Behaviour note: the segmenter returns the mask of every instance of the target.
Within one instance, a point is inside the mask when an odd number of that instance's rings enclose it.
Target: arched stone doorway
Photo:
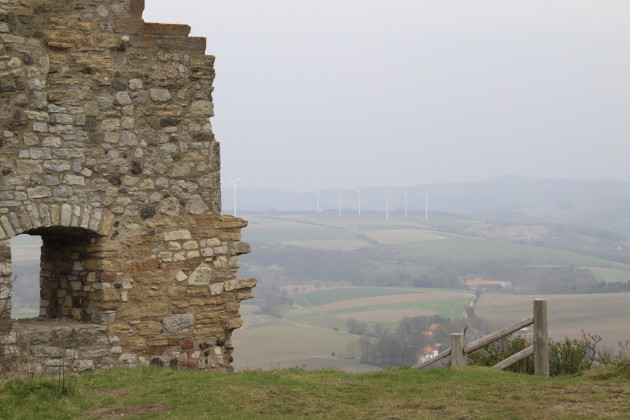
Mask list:
[[[13,276],[10,239],[19,234],[36,235],[42,238],[39,285],[40,289],[39,318],[61,318],[102,323],[107,323],[108,307],[97,302],[102,298],[104,289],[117,287],[113,284],[107,284],[102,280],[117,277],[113,274],[103,271],[104,262],[115,255],[103,251],[99,243],[106,238],[103,233],[109,231],[114,216],[110,214],[103,218],[104,211],[86,206],[64,204],[60,206],[40,204],[17,208],[5,216],[0,216],[0,307],[0,332],[11,330],[12,309],[11,302]]]

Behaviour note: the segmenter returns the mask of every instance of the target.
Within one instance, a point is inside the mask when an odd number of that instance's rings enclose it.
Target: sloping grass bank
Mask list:
[[[474,418],[512,419],[527,418],[630,418],[630,363],[625,366],[599,368],[581,376],[542,378],[476,367],[422,371],[405,368],[374,373],[348,374],[336,371],[316,371],[290,370],[266,372],[211,373],[144,368],[112,371],[82,376],[77,379],[76,388],[69,396],[58,396],[55,381],[13,381],[0,384],[0,418],[12,419],[127,418],[201,419],[205,418],[234,419],[307,418],[363,419]]]

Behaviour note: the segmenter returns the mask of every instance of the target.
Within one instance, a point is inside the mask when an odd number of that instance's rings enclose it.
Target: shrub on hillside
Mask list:
[[[564,341],[556,342],[550,341],[550,352],[549,356],[550,374],[552,376],[567,375],[580,373],[592,368],[595,359],[597,343],[602,339],[596,339],[583,333],[583,339],[570,339],[565,337]]]
[[[507,337],[490,344],[468,355],[468,364],[479,366],[493,366],[503,360],[519,352],[529,346],[526,338],[521,335],[517,335],[513,337]],[[529,357],[514,364],[506,369],[513,372],[533,374],[534,368],[533,359]]]
[[[566,338],[562,341],[556,342],[550,340],[549,351],[550,376],[554,376],[575,374],[583,372],[591,368],[596,363],[597,346],[601,340],[600,336],[583,333],[582,339],[572,339]],[[492,366],[531,345],[521,334],[513,337],[508,337],[490,344],[468,355],[468,365]],[[505,369],[514,372],[534,374],[534,362],[531,356]]]

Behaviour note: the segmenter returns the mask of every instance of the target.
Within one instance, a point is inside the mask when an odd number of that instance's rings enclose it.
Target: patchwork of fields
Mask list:
[[[400,320],[407,316],[431,315],[436,314],[455,319],[461,317],[473,296],[471,292],[454,290],[409,288],[332,288],[293,295],[296,305],[284,312],[281,319],[256,314],[256,306],[243,305],[242,312],[245,322],[244,327],[233,333],[235,365],[237,369],[248,369],[257,368],[266,369],[293,366],[329,366],[333,361],[321,359],[335,355],[339,360],[333,367],[350,371],[365,370],[369,368],[346,358],[349,344],[356,340],[358,336],[347,334],[347,319],[353,318],[363,321],[372,328],[377,324],[394,331]]]
[[[489,262],[501,261],[529,267],[537,274],[541,268],[553,274],[555,269],[569,280],[580,270],[592,273],[592,281],[616,283],[630,282],[630,265],[619,260],[602,258],[543,245],[554,241],[554,227],[500,224],[454,219],[432,220],[429,226],[423,217],[396,215],[389,221],[373,215],[345,215],[341,218],[330,216],[281,215],[272,217],[250,216],[250,226],[244,230],[244,240],[253,242],[254,246],[275,245],[291,245],[309,249],[346,251],[369,247],[381,250],[370,262],[377,276],[429,278],[436,273],[436,263],[442,264],[438,269],[457,264],[479,267]],[[294,300],[294,306],[283,311],[282,319],[264,320],[245,314],[246,323],[253,326],[234,333],[237,347],[248,360],[274,360],[294,354],[305,356],[339,354],[347,344],[357,338],[346,333],[349,318],[362,321],[372,330],[377,324],[392,331],[404,317],[438,314],[445,318],[460,319],[473,298],[473,291],[461,290],[385,287],[333,287],[322,278],[321,284],[314,282],[282,287]],[[602,336],[605,344],[612,345],[630,337],[630,293],[583,295],[547,295],[552,338],[581,337],[582,329]],[[541,295],[511,295],[485,290],[476,308],[477,315],[499,328],[531,315],[532,301]],[[509,277],[490,278],[494,280],[510,281]],[[280,343],[281,349],[273,349],[273,341]],[[256,355],[242,347],[256,349]],[[289,338],[289,345],[283,339],[285,332]],[[465,280],[481,275],[472,273]],[[250,336],[253,344],[248,344]]]
[[[472,292],[455,290],[410,288],[364,288],[356,287],[325,290],[295,295],[296,309],[285,312],[285,318],[297,324],[313,325],[345,331],[348,319],[353,318],[366,322],[368,326],[372,327],[378,324],[391,330],[395,329],[399,321],[405,317],[438,314],[445,318],[457,319],[462,317],[473,296]]]
[[[346,251],[367,247],[384,246],[393,247],[402,258],[411,260],[418,257],[440,261],[468,262],[505,260],[520,261],[525,264],[547,267],[560,266],[589,269],[599,282],[624,283],[630,281],[630,264],[552,247],[527,244],[521,238],[540,239],[546,234],[553,238],[554,233],[549,227],[521,225],[510,226],[496,225],[474,221],[453,219],[433,220],[429,226],[422,217],[413,216],[407,217],[399,216],[387,223],[381,217],[348,215],[341,218],[326,216],[251,216],[251,224],[244,231],[244,240],[263,245],[267,244],[290,245],[311,249],[339,250]],[[408,261],[407,269],[414,273],[425,271],[421,266],[413,268],[413,261]],[[498,236],[493,239],[486,236],[494,234]]]

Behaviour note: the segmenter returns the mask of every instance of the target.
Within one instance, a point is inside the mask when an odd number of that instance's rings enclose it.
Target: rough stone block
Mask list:
[[[153,318],[166,316],[169,313],[168,302],[135,302],[133,303],[127,303],[120,307],[120,308],[117,312],[117,319],[126,321],[135,320],[141,320],[147,318]]]
[[[187,25],[175,24],[146,23],[145,22],[143,30],[144,34],[148,35],[177,36],[184,37],[188,36],[191,30],[191,27]]]
[[[119,290],[114,288],[115,289],[108,289],[100,290],[94,293],[94,299],[105,302],[120,301],[121,299],[121,295]]]
[[[176,37],[154,36],[132,36],[130,44],[132,47],[145,49],[154,48],[158,48],[170,50],[183,50],[199,52],[200,53],[205,52],[206,46],[206,39],[197,37]]]
[[[213,277],[213,269],[208,266],[204,265],[199,267],[189,276],[188,280],[188,284],[192,286],[209,285]]]
[[[122,18],[115,21],[113,26],[116,33],[125,34],[127,35],[138,34],[142,32],[144,27],[144,22],[141,18],[137,17],[129,17],[127,18]]]
[[[157,321],[145,321],[137,324],[136,327],[139,335],[144,336],[156,336],[162,333],[162,324]]]
[[[164,328],[169,332],[177,334],[186,332],[190,327],[194,325],[195,317],[191,314],[179,314],[163,318],[163,322]]]

